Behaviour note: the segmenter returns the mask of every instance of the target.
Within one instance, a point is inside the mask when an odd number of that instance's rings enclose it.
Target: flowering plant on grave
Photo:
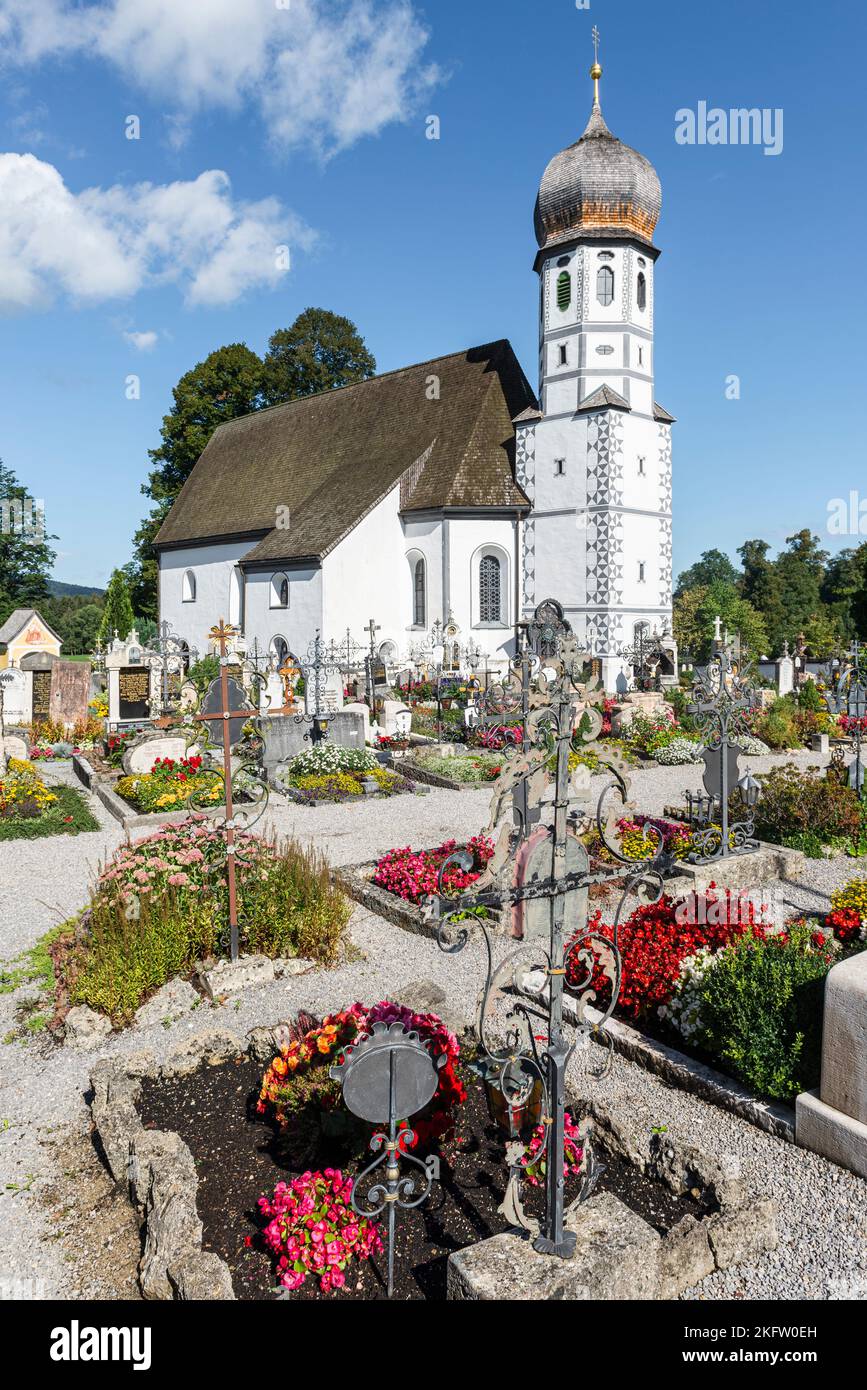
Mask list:
[[[0,818],[24,817],[33,818],[40,816],[57,801],[56,795],[51,793],[29,761],[9,758],[5,775],[0,780]]]
[[[369,1008],[357,1002],[311,1026],[283,1047],[264,1073],[257,1103],[257,1114],[271,1114],[281,1130],[294,1142],[312,1153],[322,1127],[322,1119],[339,1109],[341,1102],[340,1083],[329,1078],[329,1067],[340,1060],[346,1047],[360,1034],[370,1030],[375,1023],[401,1023],[409,1032],[417,1032],[434,1058],[446,1057],[439,1071],[437,1091],[423,1113],[411,1119],[418,1143],[425,1144],[452,1132],[454,1125],[454,1109],[466,1099],[466,1091],[457,1071],[460,1049],[456,1038],[436,1014],[420,1014],[392,1001],[384,1000]],[[347,1134],[353,1126],[342,1126]]]
[[[867,878],[856,878],[841,888],[834,891],[831,896],[832,911],[825,920],[825,926],[831,928],[839,941],[843,942],[858,937],[864,939],[867,934]]]
[[[546,1153],[541,1153],[544,1137],[544,1124],[539,1124],[534,1130],[523,1155],[519,1161],[519,1166],[523,1168],[526,1181],[532,1186],[537,1187],[543,1184],[547,1170],[547,1160]],[[565,1118],[563,1178],[580,1175],[584,1156],[579,1129],[571,1115],[566,1111]]]
[[[422,898],[440,891],[438,883],[440,869],[445,861],[458,850],[458,843],[450,839],[432,851],[417,851],[407,847],[388,851],[378,863],[372,880],[375,884],[411,903],[419,903]],[[493,840],[483,835],[470,838],[465,847],[473,855],[474,863],[472,871],[465,872],[456,865],[451,866],[444,877],[442,889],[447,896],[455,896],[465,891],[478,879],[494,852]]]
[[[715,892],[713,883],[706,894],[677,902],[664,893],[658,902],[639,906],[619,927],[618,944],[622,959],[622,979],[617,1011],[636,1020],[650,1015],[669,1002],[679,980],[682,962],[705,947],[714,953],[743,938],[765,939],[764,908],[729,891]],[[593,987],[603,1008],[610,996],[610,982],[592,948],[581,949],[584,933],[577,935],[566,947],[567,985],[575,985],[586,976],[585,958],[589,949],[594,961]],[[589,919],[587,928],[613,940],[613,928],[603,923],[598,911]]]
[[[269,1219],[264,1231],[265,1242],[277,1258],[278,1283],[289,1290],[299,1289],[310,1275],[319,1280],[319,1292],[328,1293],[345,1286],[347,1270],[353,1262],[361,1262],[382,1251],[383,1246],[378,1226],[355,1212],[351,1206],[352,1179],[337,1169],[327,1168],[322,1172],[307,1171],[290,1183],[278,1183],[271,1198],[261,1197],[258,1204],[262,1216]]]

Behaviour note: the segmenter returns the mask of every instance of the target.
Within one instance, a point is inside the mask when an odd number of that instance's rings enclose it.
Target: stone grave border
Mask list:
[[[91,1073],[91,1115],[109,1172],[117,1185],[125,1188],[140,1223],[142,1243],[138,1280],[145,1299],[235,1301],[230,1269],[220,1257],[203,1249],[203,1226],[197,1210],[198,1178],[192,1153],[175,1131],[145,1130],[137,1109],[143,1079],[169,1079],[245,1056],[265,1067],[281,1046],[281,1024],[251,1029],[243,1038],[225,1029],[208,1030],[190,1039],[161,1064],[152,1051],[98,1062]],[[575,1223],[610,1237],[606,1259],[620,1254],[619,1280],[632,1269],[633,1287],[627,1296],[664,1300],[673,1299],[714,1271],[757,1257],[777,1246],[775,1203],[767,1197],[748,1198],[736,1161],[720,1162],[697,1147],[667,1135],[638,1138],[599,1101],[580,1100],[572,1092],[567,1099],[577,1113],[588,1115],[610,1149],[679,1195],[699,1188],[716,1209],[700,1219],[688,1214],[663,1238],[610,1194],[599,1194],[579,1209]],[[529,1267],[532,1277],[566,1278],[565,1297],[594,1297],[585,1287],[593,1272],[582,1261],[564,1262],[531,1255],[522,1237],[507,1232],[457,1251],[449,1258],[447,1298],[460,1300],[493,1298],[503,1290],[502,1268]],[[635,1270],[634,1247],[615,1249],[625,1218],[633,1233],[638,1222],[652,1258]],[[500,1272],[486,1293],[486,1270],[492,1266]],[[619,1286],[612,1297],[625,1297]]]

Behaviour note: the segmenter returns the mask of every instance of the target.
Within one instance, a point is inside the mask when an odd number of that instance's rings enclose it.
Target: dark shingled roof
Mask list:
[[[448,508],[529,508],[528,500],[514,480],[514,416],[537,402],[508,341],[501,341],[375,377],[369,380],[249,414],[220,426],[211,438],[156,537],[157,547],[169,547],[209,538],[262,534],[262,539],[243,557],[246,562],[324,557],[400,481],[402,511]],[[287,529],[275,527],[279,507],[289,509]],[[432,378],[438,378],[437,399],[430,400]]]
[[[607,384],[603,384],[595,391],[584,399],[577,407],[578,412],[588,411],[612,407],[631,412],[631,407],[628,401]]]
[[[654,402],[653,409],[653,416],[656,421],[667,423],[672,423],[676,422],[676,418],[668,412],[656,402]]]

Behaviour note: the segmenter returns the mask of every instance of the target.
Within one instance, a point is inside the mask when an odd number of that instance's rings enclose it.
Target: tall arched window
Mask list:
[[[270,595],[270,608],[289,608],[289,583],[288,578],[285,574],[279,573],[272,576]]]
[[[599,303],[605,306],[610,305],[614,298],[614,273],[610,266],[604,265],[598,268],[597,277],[597,296]]]
[[[423,558],[418,558],[413,567],[413,625],[419,627],[425,626],[426,620],[426,589],[425,562]]]
[[[483,555],[479,565],[479,614],[481,623],[497,623],[502,621],[502,599],[501,566],[499,559],[493,555]]]
[[[290,655],[290,651],[288,643],[284,637],[278,634],[274,636],[271,640],[269,648],[270,654],[275,663],[277,671],[284,666]]]
[[[195,573],[191,570],[187,570],[184,574],[182,584],[182,602],[195,602],[196,596],[196,582]]]
[[[567,310],[571,304],[572,292],[572,282],[570,273],[567,271],[562,271],[558,277],[557,282],[557,302],[558,308],[562,311]]]
[[[243,630],[244,616],[244,577],[240,567],[236,566],[232,570],[230,577],[229,608],[229,621],[231,625]]]
[[[637,279],[637,306],[640,311],[644,311],[646,307],[646,278],[643,272],[639,272]]]

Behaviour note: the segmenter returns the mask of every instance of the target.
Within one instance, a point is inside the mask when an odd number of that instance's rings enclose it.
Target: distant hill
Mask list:
[[[47,586],[49,592],[53,597],[91,595],[102,597],[106,590],[93,587],[77,585],[53,580],[49,580]]]

